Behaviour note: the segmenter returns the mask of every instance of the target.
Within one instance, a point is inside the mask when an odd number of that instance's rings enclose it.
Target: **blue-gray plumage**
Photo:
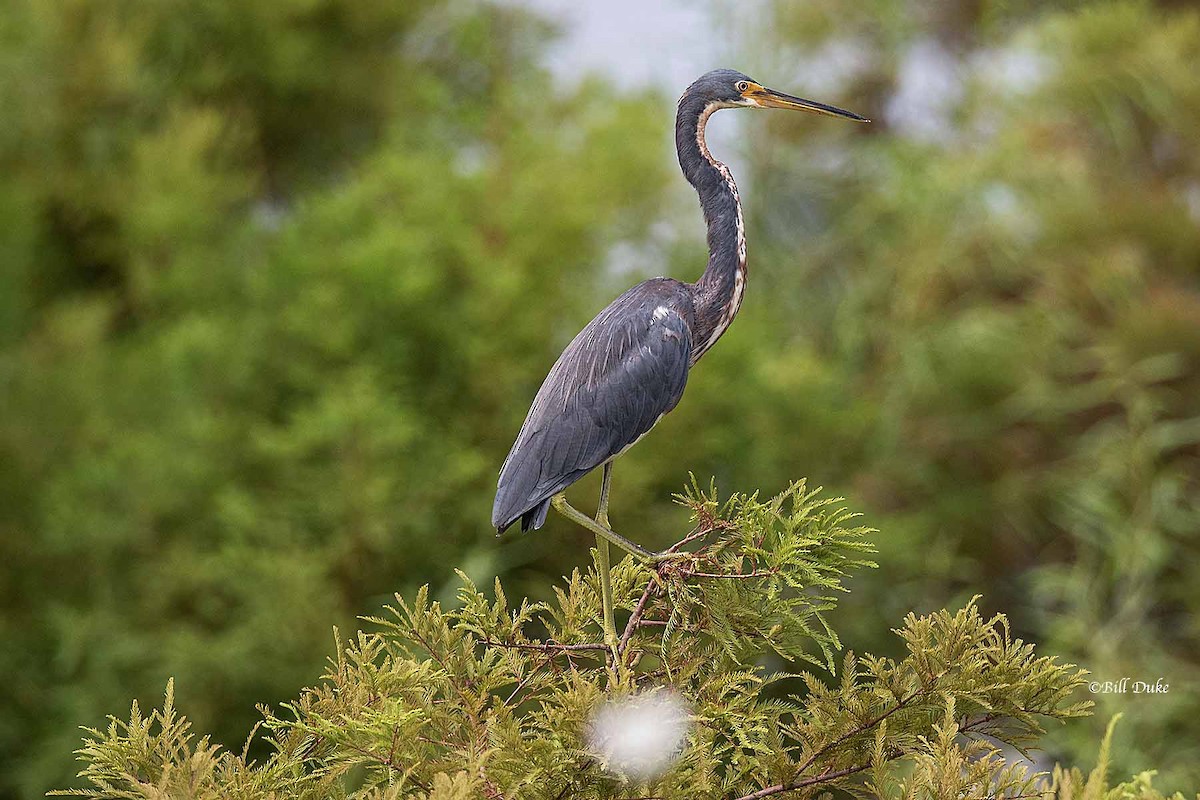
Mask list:
[[[746,274],[745,228],[737,189],[729,170],[710,154],[703,138],[708,117],[718,109],[735,107],[790,108],[866,121],[852,113],[767,89],[734,70],[715,70],[701,77],[685,91],[678,104],[675,136],[679,162],[685,177],[697,191],[708,230],[709,261],[701,278],[693,285],[669,278],[654,278],[637,285],[609,304],[573,339],[550,370],[501,469],[491,523],[501,532],[520,518],[522,530],[542,527],[553,498],[593,469],[612,460],[649,431],[680,400],[691,368],[725,331],[741,306]]]
[[[569,344],[544,380],[501,472],[492,523],[501,531],[521,517],[523,530],[542,527],[552,497],[635,442],[679,402],[686,384],[692,347],[693,303],[684,283],[660,277],[637,285],[605,308]]]

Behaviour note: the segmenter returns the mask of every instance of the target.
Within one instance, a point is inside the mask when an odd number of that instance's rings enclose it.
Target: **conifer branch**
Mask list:
[[[566,644],[554,642],[531,642],[527,643],[517,642],[504,642],[487,639],[483,639],[479,642],[487,646],[505,648],[537,651],[547,653],[553,653],[579,651],[603,651],[608,649],[604,643],[576,643]]]
[[[727,797],[752,800],[841,781],[866,771],[881,786],[896,762],[909,764],[907,785],[921,790],[950,781],[957,796],[1022,796],[1033,779],[995,754],[986,738],[1026,746],[1040,733],[1035,717],[1066,719],[1087,711],[1069,697],[1082,680],[1076,668],[1034,655],[1032,645],[1010,640],[1003,618],[982,619],[974,601],[960,611],[908,617],[897,630],[909,653],[901,661],[845,654],[839,682],[828,683],[806,673],[803,695],[764,691],[778,679],[753,666],[762,652],[829,670],[842,644],[823,616],[835,605],[846,574],[869,563],[868,529],[848,526],[853,515],[799,483],[770,501],[739,494],[723,502],[695,486],[679,499],[691,509],[696,526],[673,547],[696,546],[686,562],[665,562],[652,571],[628,558],[611,567],[615,599],[630,612],[611,665],[608,645],[595,641],[600,606],[595,571],[576,570],[556,589],[553,603],[510,602],[498,580],[488,596],[464,575],[456,606],[444,610],[423,588],[372,622],[379,629],[342,644],[322,683],[263,721],[275,755],[260,763],[191,738],[169,695],[163,710],[145,718],[135,706],[129,722],[91,733],[81,754],[92,797],[193,795],[262,800],[272,797],[320,797],[332,781],[347,780],[395,798],[528,797],[537,800],[610,797],[622,774],[588,737],[594,713],[621,697],[669,690],[685,703],[693,728],[670,771],[651,787],[654,798]],[[905,796],[881,789],[879,797]]]
[[[654,580],[649,580],[632,612],[618,644],[618,654],[623,656],[634,633],[640,625],[648,603],[651,597],[657,590],[659,584]]]
[[[687,570],[684,574],[688,577],[692,577],[710,579],[745,579],[763,577],[769,577],[778,573],[771,571],[764,571],[758,570],[747,572],[713,573],[698,571]]]
[[[870,768],[870,764],[863,764],[823,774],[802,780],[790,782],[786,784],[778,784],[764,788],[752,793],[741,796],[736,800],[757,800],[787,791],[794,791],[825,783],[862,772]]]
[[[831,741],[815,752],[796,770],[793,782],[813,765],[819,758],[838,746],[844,744],[853,738],[873,729],[893,715],[903,709],[914,700],[927,693],[928,689],[933,687],[931,685],[915,691],[872,719]]]

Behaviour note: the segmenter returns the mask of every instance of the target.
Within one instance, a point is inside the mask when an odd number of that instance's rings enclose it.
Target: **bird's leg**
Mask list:
[[[691,554],[686,552],[667,550],[660,552],[653,552],[618,534],[575,508],[568,503],[563,493],[551,497],[551,505],[561,515],[630,554],[643,563],[653,565],[664,562],[689,558]]]
[[[605,641],[610,647],[615,649],[617,640],[615,627],[612,588],[611,583],[611,569],[609,540],[597,533],[596,539],[598,572],[600,581],[604,635]],[[601,490],[595,522],[605,528],[610,528],[608,517],[608,509],[612,467],[612,461],[604,463]]]
[[[643,562],[652,563],[661,559],[660,554],[653,553],[634,542],[614,532],[609,528],[576,509],[567,502],[565,495],[560,493],[552,498],[551,503],[553,508],[564,517],[587,529],[597,536],[624,550]]]
[[[597,522],[605,527],[609,527],[608,510],[611,484],[612,460],[603,464],[602,483],[596,518]]]

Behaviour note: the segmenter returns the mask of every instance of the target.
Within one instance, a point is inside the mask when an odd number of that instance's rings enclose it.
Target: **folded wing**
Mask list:
[[[692,311],[689,298],[676,281],[657,279],[636,286],[609,305],[568,345],[545,379],[501,471],[491,522],[502,531],[520,518],[523,530],[542,527],[551,497],[633,444],[678,404],[686,384],[691,349],[690,322]]]

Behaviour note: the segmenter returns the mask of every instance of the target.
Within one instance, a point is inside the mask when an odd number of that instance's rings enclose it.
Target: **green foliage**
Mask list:
[[[908,653],[899,659],[844,655],[839,682],[829,686],[812,674],[768,673],[754,658],[768,651],[803,660],[815,643],[827,653],[837,640],[822,619],[848,572],[864,563],[866,529],[845,527],[852,515],[797,483],[769,503],[739,494],[723,504],[696,489],[683,497],[696,527],[673,548],[681,555],[652,571],[628,558],[614,570],[614,599],[628,614],[619,645],[604,645],[597,573],[574,571],[558,588],[553,602],[511,604],[498,580],[489,599],[465,575],[453,608],[431,600],[426,586],[372,622],[377,630],[342,644],[322,683],[264,719],[273,754],[258,764],[197,739],[175,710],[171,684],[163,709],[144,718],[135,704],[129,723],[113,720],[106,731],[93,730],[80,754],[93,789],[71,792],[94,797],[308,798],[601,797],[765,797],[801,789],[867,788],[882,795],[1010,797],[1027,794],[1040,780],[1022,762],[1006,763],[998,744],[1025,747],[1036,743],[1044,719],[1064,720],[1084,714],[1091,703],[1074,700],[1085,673],[1011,637],[1004,617],[983,618],[974,601],[957,612],[908,617],[896,632]],[[602,700],[667,690],[681,696],[689,709],[691,732],[672,769],[654,780],[634,780],[612,769],[588,738],[589,720]],[[794,613],[802,622],[788,627],[777,621]]]
[[[1131,779],[1114,786],[1109,784],[1107,776],[1109,769],[1110,750],[1116,726],[1122,715],[1118,714],[1110,720],[1100,747],[1097,765],[1086,777],[1078,768],[1065,769],[1055,766],[1048,800],[1185,800],[1184,794],[1178,792],[1168,797],[1153,786],[1155,771],[1151,770],[1139,773]]]

